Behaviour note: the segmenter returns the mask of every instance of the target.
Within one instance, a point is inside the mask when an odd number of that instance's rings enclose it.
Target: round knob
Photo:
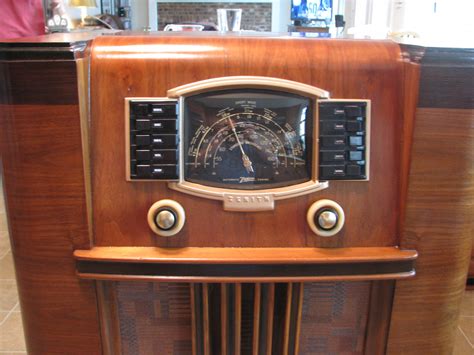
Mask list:
[[[176,222],[176,218],[175,214],[171,211],[167,209],[163,209],[156,214],[155,218],[155,222],[158,227],[159,228],[166,231],[170,229],[174,226]]]
[[[153,204],[149,209],[147,217],[149,227],[157,235],[165,237],[172,236],[180,232],[184,225],[185,221],[185,212],[182,206],[177,202],[173,200],[168,200],[161,200]]]
[[[322,209],[316,213],[317,220],[316,222],[321,229],[326,230],[330,230],[334,228],[337,224],[338,218],[338,214],[332,209]]]
[[[338,233],[343,227],[345,220],[344,211],[340,205],[333,201],[324,199],[325,200],[320,200],[312,204],[308,210],[307,215],[307,221],[309,226],[314,233],[322,237],[330,237]]]

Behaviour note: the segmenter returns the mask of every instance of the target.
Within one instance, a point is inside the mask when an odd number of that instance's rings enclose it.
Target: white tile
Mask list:
[[[0,258],[2,258],[10,249],[10,243],[9,236],[7,231],[0,231]]]
[[[11,312],[7,319],[0,325],[0,351],[8,352],[19,351],[26,351],[22,322],[21,316],[21,312]]]
[[[15,278],[15,274],[14,270],[13,259],[11,251],[10,250],[7,254],[0,259],[0,279],[3,280],[9,279],[10,280],[14,280]]]
[[[5,312],[11,311],[15,308],[18,302],[18,297],[17,288],[15,280],[0,280],[0,311],[7,311]]]

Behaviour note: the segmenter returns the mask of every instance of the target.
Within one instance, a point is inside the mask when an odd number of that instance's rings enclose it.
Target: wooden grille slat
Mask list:
[[[275,284],[271,282],[268,286],[268,296],[267,311],[267,315],[265,320],[267,332],[266,333],[266,340],[265,338],[266,346],[266,354],[271,355],[272,353],[273,328],[274,313],[275,295]]]
[[[196,321],[197,323],[196,314],[197,310],[196,309],[197,306],[195,300],[195,285],[191,284],[190,287],[190,291],[191,313],[191,317],[192,325],[191,329],[192,333],[192,349],[193,355],[197,355],[197,338]]]
[[[221,351],[222,355],[227,355],[228,335],[228,314],[229,310],[228,303],[228,284],[221,284],[220,310],[221,318]]]
[[[295,285],[295,298],[296,296],[298,300],[297,303],[297,310],[295,324],[295,329],[294,344],[293,348],[294,350],[292,354],[296,354],[295,355],[299,354],[299,349],[301,329],[301,322],[302,316],[304,288],[304,284],[303,283],[299,283]]]
[[[253,355],[258,355],[259,347],[259,341],[260,319],[261,297],[261,286],[258,282],[256,285],[255,283],[254,294],[254,315],[253,330],[252,351]]]
[[[364,312],[367,299],[368,283],[311,283],[306,285],[299,282],[292,283],[218,284],[195,284],[191,287],[192,331],[192,350],[194,355],[296,355],[300,353],[325,353],[342,349],[359,354],[364,345],[362,341],[367,316]],[[330,336],[331,329],[335,329],[340,336]],[[362,306],[354,309],[353,304]]]
[[[192,339],[193,355],[199,355],[203,354],[204,339],[203,322],[203,300],[202,296],[203,290],[203,284],[191,284],[191,289],[192,329]]]
[[[210,355],[210,332],[209,309],[209,288],[208,284],[202,284],[202,292],[203,314],[203,355]]]
[[[235,284],[235,295],[234,300],[235,304],[234,309],[235,309],[234,328],[235,335],[234,340],[234,352],[236,355],[240,354],[241,348],[241,327],[242,305],[242,291],[241,284]]]
[[[289,354],[291,321],[294,310],[293,301],[293,291],[292,284],[278,284],[279,295],[283,294],[284,298],[279,297],[279,319],[284,318],[285,323],[283,328],[275,324],[276,300],[276,287],[275,283],[246,285],[245,292],[245,306],[249,307],[248,303],[252,304],[248,310],[251,322],[246,324],[245,333],[242,334],[243,321],[242,317],[243,307],[243,284],[196,284],[191,286],[192,336],[193,355],[209,355],[218,353],[224,355],[240,354],[243,352],[256,355],[261,354],[272,354],[281,353]],[[241,344],[248,344],[243,349]],[[282,304],[286,308],[281,311]]]
[[[287,296],[286,303],[285,318],[284,329],[283,346],[283,350],[282,354],[284,355],[288,355],[289,353],[290,339],[290,331],[291,317],[292,303],[293,289],[293,285],[294,284],[290,283],[287,286]]]

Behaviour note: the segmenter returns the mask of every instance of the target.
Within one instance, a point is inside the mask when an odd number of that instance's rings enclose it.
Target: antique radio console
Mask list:
[[[128,34],[64,41],[54,36],[41,44],[4,43],[0,49],[0,65],[7,88],[2,107],[2,149],[8,207],[28,348],[32,354],[52,353],[105,354],[351,354],[448,353],[452,347],[454,323],[467,266],[470,220],[466,205],[472,206],[473,190],[456,183],[473,172],[462,162],[472,151],[473,140],[465,133],[472,116],[457,111],[446,121],[445,109],[424,98],[429,86],[419,69],[424,50],[387,41],[323,40],[264,35],[181,34],[169,33],[136,36]],[[22,74],[26,70],[42,74],[54,94],[46,96]],[[456,211],[457,225],[446,227],[443,212]],[[444,170],[452,166],[458,174],[442,174],[435,166],[445,157]],[[428,290],[444,282],[434,299]],[[449,250],[449,258],[439,248]]]

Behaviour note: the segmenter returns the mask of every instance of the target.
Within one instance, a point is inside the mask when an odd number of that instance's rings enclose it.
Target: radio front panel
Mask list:
[[[274,209],[274,200],[290,198],[307,194],[327,188],[329,180],[350,180],[367,181],[369,176],[370,100],[345,100],[329,99],[326,91],[286,80],[274,78],[241,76],[218,78],[186,85],[186,93],[176,98],[149,98],[131,97],[125,99],[126,155],[126,179],[130,181],[156,181],[170,182],[169,188],[205,198],[224,200],[224,209],[235,211],[258,211]],[[168,91],[169,95],[182,90],[176,88]]]
[[[173,43],[162,37],[143,38],[143,45],[135,48],[119,37],[97,39],[90,73],[96,78],[91,84],[92,109],[92,193],[94,242],[98,246],[219,247],[384,247],[397,245],[401,170],[400,159],[401,125],[399,104],[402,92],[395,83],[402,72],[401,63],[392,60],[398,56],[398,47],[387,44],[371,53],[367,60],[377,63],[380,73],[375,77],[372,69],[357,60],[326,61],[319,54],[328,52],[332,41],[285,41],[283,37],[261,42],[256,38],[226,39],[222,47],[210,45],[209,39],[192,37],[173,38]],[[282,63],[271,65],[232,47],[237,43],[247,49],[256,47]],[[344,47],[356,56],[367,57],[366,42],[344,42]],[[206,51],[189,59],[181,53],[170,54],[173,59],[162,59],[177,49]],[[146,60],[146,70],[138,64],[143,59],[138,52],[146,48],[153,60]],[[297,52],[304,50],[305,56],[287,56],[288,44]],[[99,53],[112,43],[116,51],[104,57]],[[115,82],[110,87],[99,86],[99,82]],[[128,73],[116,81],[116,72],[124,73]],[[222,58],[231,58],[235,63],[224,62]]]

